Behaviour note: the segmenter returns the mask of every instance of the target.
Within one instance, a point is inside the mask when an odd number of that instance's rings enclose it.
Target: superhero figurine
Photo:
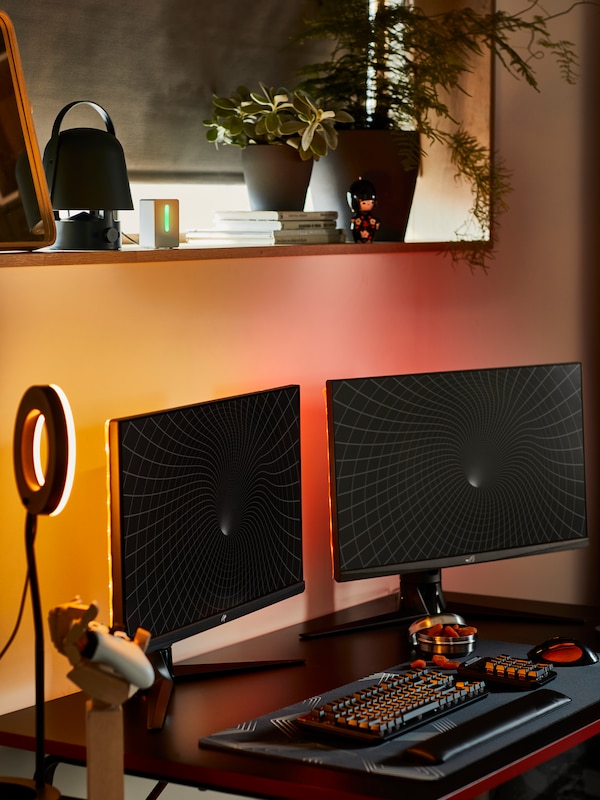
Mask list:
[[[347,201],[353,212],[351,219],[351,228],[355,243],[372,243],[376,233],[380,226],[380,221],[373,213],[376,203],[376,193],[374,185],[369,181],[360,178],[350,186],[347,195]]]

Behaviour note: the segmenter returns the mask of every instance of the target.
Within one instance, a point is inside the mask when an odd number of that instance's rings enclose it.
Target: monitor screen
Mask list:
[[[436,613],[445,609],[439,574],[441,568],[573,548],[587,544],[581,365],[573,363],[360,378],[327,381],[326,391],[328,422],[332,548],[335,578],[340,581],[399,574],[401,578],[401,600],[408,614]]]
[[[109,421],[107,425],[110,480],[110,512],[112,560],[113,621],[132,637],[139,626],[151,632],[149,651],[167,648],[180,640],[303,591],[300,449],[299,386],[289,386]]]

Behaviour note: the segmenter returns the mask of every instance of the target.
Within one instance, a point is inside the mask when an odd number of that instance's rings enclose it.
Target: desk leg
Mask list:
[[[122,712],[122,706],[111,706],[89,699],[86,704],[87,771],[87,790],[88,800],[102,800],[108,798],[112,800],[124,800],[124,769],[123,762],[124,746]]]

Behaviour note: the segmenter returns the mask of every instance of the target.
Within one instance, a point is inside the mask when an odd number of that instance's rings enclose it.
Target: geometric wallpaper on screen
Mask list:
[[[299,386],[291,386],[154,413],[118,421],[122,589],[126,630],[146,627],[154,636],[179,631],[211,616],[269,596],[302,582],[302,553],[300,459]]]
[[[509,556],[512,549],[560,549],[560,543],[586,539],[586,517],[581,380],[580,364],[564,364],[328,381],[328,404],[332,490],[332,520],[336,577],[355,570],[380,574],[393,567],[430,562],[432,567]]]

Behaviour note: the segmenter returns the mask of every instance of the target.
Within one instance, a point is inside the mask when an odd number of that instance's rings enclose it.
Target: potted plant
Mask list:
[[[242,165],[252,210],[303,210],[313,163],[337,147],[338,139],[335,125],[339,122],[351,123],[354,119],[335,102],[327,110],[305,90],[267,87],[261,83],[258,90],[252,91],[242,85],[228,96],[213,96],[213,116],[205,121],[207,139],[217,145],[224,144],[242,147]]]
[[[546,52],[555,58],[565,81],[574,82],[577,61],[572,43],[551,37],[549,26],[552,20],[569,10],[546,13],[539,0],[526,0],[521,11],[514,13],[492,9],[492,2],[451,5],[450,10],[440,10],[440,3],[387,2],[383,0],[320,0],[318,16],[307,20],[306,29],[297,40],[323,39],[330,43],[329,56],[326,60],[303,67],[299,72],[302,87],[323,97],[325,103],[343,102],[354,118],[352,129],[366,131],[390,131],[402,142],[398,157],[404,166],[416,178],[415,169],[430,143],[437,143],[448,149],[457,176],[467,181],[471,188],[473,200],[472,214],[485,238],[489,237],[493,214],[506,207],[506,194],[510,189],[507,169],[492,160],[490,149],[469,132],[453,110],[450,98],[452,94],[467,92],[466,81],[479,57],[492,54],[503,69],[538,90],[534,63]],[[412,139],[400,139],[401,131],[412,131]]]

